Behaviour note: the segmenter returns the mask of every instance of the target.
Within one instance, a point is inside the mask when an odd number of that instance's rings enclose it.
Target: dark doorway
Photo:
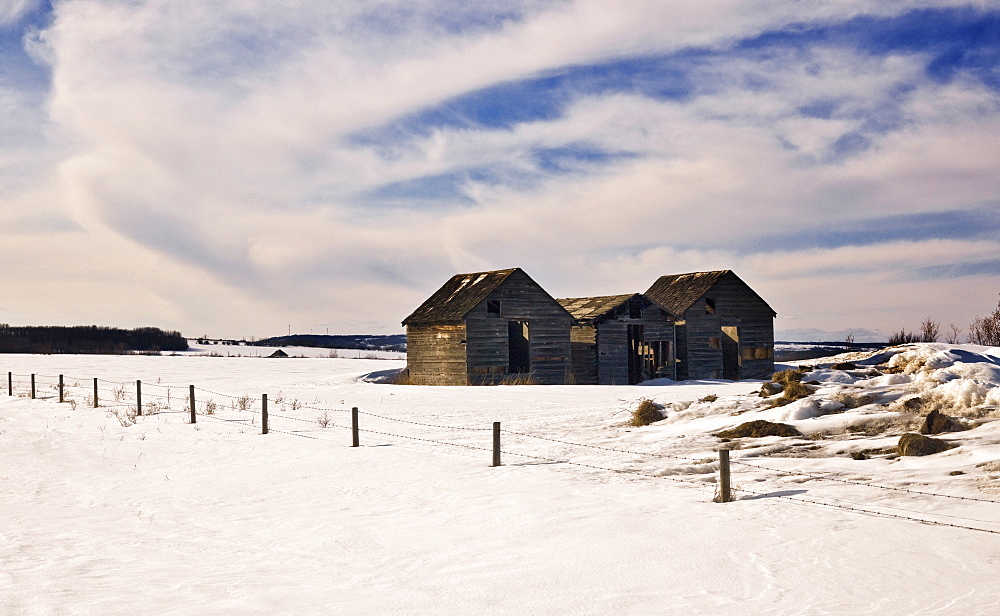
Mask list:
[[[628,380],[629,384],[636,384],[649,378],[646,369],[645,355],[647,348],[643,342],[644,334],[644,325],[627,325],[628,331]]]
[[[509,354],[508,373],[530,373],[530,343],[529,326],[527,321],[508,321],[508,350]]]
[[[723,371],[722,379],[735,380],[740,380],[740,365],[739,332],[738,327],[732,326],[725,326],[721,328],[722,330],[722,339]]]
[[[644,359],[646,364],[646,371],[650,378],[668,378],[676,380],[676,372],[671,341],[651,341],[646,344],[646,351],[644,355]]]

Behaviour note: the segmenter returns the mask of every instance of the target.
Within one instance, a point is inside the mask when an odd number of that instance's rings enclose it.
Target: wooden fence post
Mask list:
[[[137,415],[140,416],[142,415],[142,410],[141,387],[141,381],[137,379],[136,383],[137,399]]]
[[[98,378],[93,378],[93,407],[97,409],[99,405],[98,396]]]
[[[729,449],[719,449],[720,473],[720,481],[719,502],[725,503],[731,501],[731,479],[730,472]]]
[[[262,434],[268,434],[268,413],[267,398],[267,394],[262,394]]]
[[[64,403],[64,377],[61,373],[58,377],[59,402],[60,403]]]
[[[8,372],[8,394],[9,396],[13,396],[12,376],[12,372]]]
[[[35,374],[31,374],[31,399],[35,399],[36,397],[36,387]]]
[[[190,415],[192,424],[196,424],[196,413],[195,390],[195,386],[190,384],[189,389]]]
[[[495,467],[501,466],[500,436],[501,436],[500,422],[493,422],[493,453],[492,466]]]
[[[351,412],[352,422],[352,447],[359,447],[359,411],[357,407],[353,407]]]

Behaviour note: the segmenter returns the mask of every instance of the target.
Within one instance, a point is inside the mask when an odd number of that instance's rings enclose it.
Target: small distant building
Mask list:
[[[561,299],[557,300],[576,320],[570,331],[572,364],[572,382],[579,384],[597,384],[620,385],[635,384],[654,378],[676,379],[674,317],[665,309],[641,294],[620,295]]]
[[[500,383],[514,379],[527,379],[540,384],[565,384],[570,376],[570,328],[573,318],[564,308],[520,268],[455,275],[403,321],[407,334],[407,357],[410,383],[427,385],[472,385]]]
[[[662,276],[644,293],[649,299],[678,317],[675,330],[679,380],[720,378],[734,380],[749,378],[769,378],[774,370],[774,347],[773,320],[777,313],[731,270],[723,270]]]
[[[278,349],[268,356],[270,358],[285,358],[289,357],[288,354],[281,349]]]

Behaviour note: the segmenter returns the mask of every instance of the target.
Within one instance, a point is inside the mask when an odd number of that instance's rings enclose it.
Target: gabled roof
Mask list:
[[[677,315],[682,315],[701,297],[707,292],[722,278],[727,275],[732,275],[763,303],[767,305],[763,299],[730,270],[699,272],[662,276],[644,293],[655,302]],[[769,307],[772,313],[777,314]]]
[[[405,319],[401,324],[452,321],[461,321],[476,306],[494,291],[515,272],[524,272],[519,268],[455,275]]]
[[[639,294],[625,294],[621,295],[556,299],[576,320],[588,320],[595,319],[621,305]]]

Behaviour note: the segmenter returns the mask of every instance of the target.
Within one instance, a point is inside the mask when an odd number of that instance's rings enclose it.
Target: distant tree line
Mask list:
[[[134,352],[184,351],[188,348],[187,340],[179,332],[162,330],[152,327],[129,329],[93,326],[36,326],[12,327],[6,324],[0,324],[0,353],[31,353],[40,354],[63,353],[88,354],[116,354]]]
[[[406,334],[388,335],[342,335],[292,334],[294,335],[274,337],[257,341],[253,344],[260,346],[297,346],[308,347],[374,350],[406,351]]]
[[[1000,303],[998,303],[997,309],[991,314],[984,317],[977,317],[972,321],[964,340],[969,343],[987,346],[1000,346]],[[918,342],[936,342],[942,334],[940,324],[929,317],[922,323],[918,332],[911,332],[903,329],[889,337],[889,345],[895,345]],[[950,344],[956,344],[961,342],[963,329],[951,323],[948,331],[944,332],[944,341]]]

